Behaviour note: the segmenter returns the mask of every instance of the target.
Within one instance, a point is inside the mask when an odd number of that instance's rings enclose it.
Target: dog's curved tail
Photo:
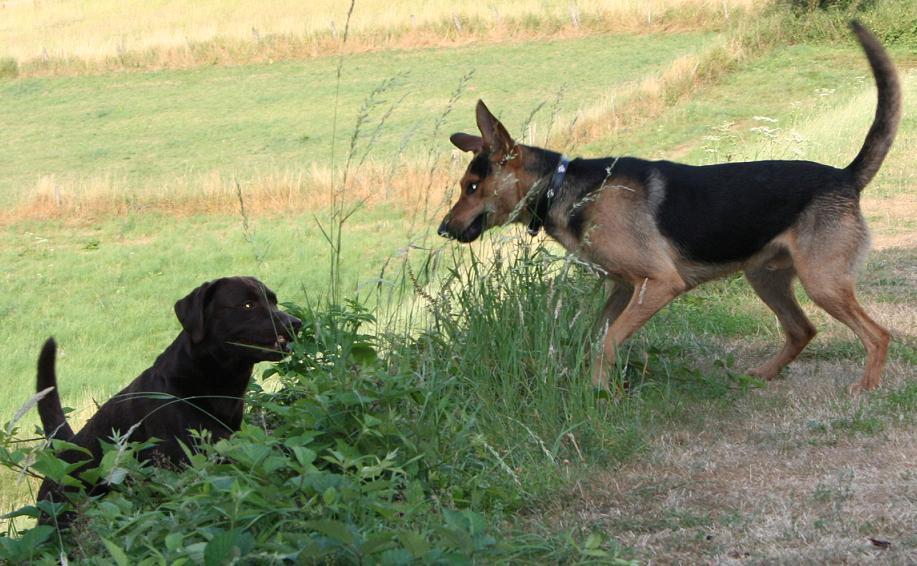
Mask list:
[[[845,169],[854,176],[858,193],[875,177],[893,142],[901,116],[902,96],[897,71],[888,54],[877,38],[858,21],[853,20],[850,24],[868,59],[877,85],[878,101],[874,120],[861,149],[855,158]]]
[[[37,370],[37,382],[36,391],[40,392],[50,388],[54,388],[38,402],[38,410],[46,437],[68,441],[73,438],[74,433],[66,419],[61,403],[57,387],[55,366],[57,345],[53,338],[48,338],[43,347],[39,356]]]

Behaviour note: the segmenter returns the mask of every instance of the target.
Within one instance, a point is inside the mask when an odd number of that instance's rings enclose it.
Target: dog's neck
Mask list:
[[[548,216],[550,200],[545,198],[562,157],[560,153],[538,147],[524,146],[522,150],[522,165],[518,188],[518,200],[523,203],[521,213],[515,221],[527,224],[531,230],[535,225],[539,229],[548,223]]]
[[[164,352],[158,356],[151,369],[162,375],[175,376],[170,380],[175,386],[193,393],[199,389],[212,392],[216,390],[225,395],[242,396],[247,388],[254,366],[252,362],[233,356],[227,356],[225,352],[208,350],[193,345],[191,337],[186,331],[182,331]]]
[[[528,227],[528,231],[531,236],[535,236],[541,230],[548,218],[548,214],[563,186],[570,160],[566,155],[562,155],[559,159],[549,179],[543,188],[539,190],[539,194],[532,207],[531,203],[529,209],[531,218]]]

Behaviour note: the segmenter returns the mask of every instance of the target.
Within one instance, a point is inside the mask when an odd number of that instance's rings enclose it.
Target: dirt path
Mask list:
[[[917,364],[913,363],[917,339],[917,280],[913,279],[917,250],[897,248],[876,252],[860,282],[865,308],[892,331],[894,344],[881,391],[850,399],[845,386],[860,376],[864,355],[849,330],[806,307],[821,332],[800,359],[788,367],[781,379],[745,394],[729,407],[697,407],[698,415],[655,436],[645,454],[621,468],[582,480],[547,513],[563,526],[603,531],[624,546],[634,549],[636,559],[646,564],[917,564]],[[728,345],[738,359],[764,359],[778,345],[738,343]]]
[[[858,364],[810,360],[795,364],[784,379],[746,396],[726,414],[705,417],[703,428],[671,432],[657,437],[644,457],[622,468],[578,483],[560,516],[587,528],[600,528],[623,545],[635,549],[640,562],[661,564],[802,563],[857,564],[874,561],[895,564],[917,564],[917,435],[906,411],[913,411],[915,388],[903,389],[914,368],[902,363],[893,364],[886,372],[886,389],[910,393],[908,402],[894,395],[877,400],[848,400],[843,384],[859,371]],[[882,549],[880,541],[891,543]]]

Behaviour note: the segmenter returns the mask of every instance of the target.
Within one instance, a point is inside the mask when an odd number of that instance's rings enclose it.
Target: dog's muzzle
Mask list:
[[[278,336],[273,346],[273,349],[282,352],[286,353],[290,353],[292,350],[291,342],[287,338],[283,336]]]
[[[448,231],[448,223],[449,219],[447,218],[442,221],[439,227],[437,232],[439,236],[451,239],[453,238],[452,234]]]
[[[283,312],[279,312],[278,316],[285,332],[278,332],[276,336],[276,340],[273,346],[274,350],[285,353],[290,353],[292,350],[292,341],[302,328],[302,324],[301,320],[293,316]]]
[[[484,232],[487,216],[487,212],[481,212],[462,232],[455,232],[449,228],[449,219],[444,220],[438,230],[438,235],[451,239],[457,240],[463,243],[468,243],[474,241]]]

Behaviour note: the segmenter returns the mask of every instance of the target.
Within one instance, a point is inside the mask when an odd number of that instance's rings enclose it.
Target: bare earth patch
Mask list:
[[[867,561],[900,564],[917,562],[917,438],[911,425],[891,422],[881,426],[866,418],[863,432],[856,432],[858,409],[867,400],[848,401],[842,381],[860,372],[860,365],[812,361],[794,364],[785,378],[743,398],[728,415],[710,417],[702,430],[678,430],[657,437],[645,457],[618,470],[606,472],[579,483],[555,515],[568,525],[572,523],[601,529],[622,544],[635,549],[639,561],[649,563],[813,563],[858,564]],[[888,388],[899,388],[914,370],[903,363],[890,366],[885,377]]]

